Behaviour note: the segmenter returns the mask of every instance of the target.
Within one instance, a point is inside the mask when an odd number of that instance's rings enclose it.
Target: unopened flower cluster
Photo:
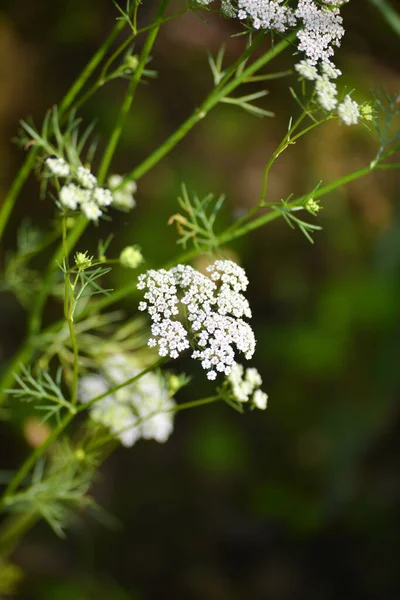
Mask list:
[[[80,210],[88,220],[96,221],[102,216],[104,211],[110,206],[126,211],[134,207],[135,203],[133,195],[136,190],[136,182],[131,182],[121,185],[123,180],[120,175],[113,175],[108,179],[109,187],[100,187],[97,180],[90,170],[82,165],[72,168],[62,157],[48,157],[45,162],[47,167],[51,174],[65,181],[59,192],[59,202],[63,208],[72,211]]]
[[[252,406],[259,409],[266,410],[268,397],[260,388],[262,384],[261,377],[256,368],[250,368],[246,369],[240,364],[236,362],[227,378],[227,382],[231,390],[233,399],[240,403],[246,403],[250,401]]]
[[[90,407],[90,414],[93,421],[109,429],[121,442],[125,447],[130,447],[139,439],[153,439],[159,442],[166,442],[173,430],[173,419],[175,403],[168,393],[168,386],[160,374],[148,373],[143,376],[133,383],[124,387],[113,393],[108,393],[112,388],[123,383],[138,374],[141,370],[128,356],[121,354],[114,354],[103,360],[101,365],[102,369],[101,374],[93,374],[82,377],[79,382],[79,398],[81,402],[86,403],[101,395],[106,395]]]
[[[304,53],[304,59],[294,66],[302,78],[315,82],[315,90],[318,103],[325,110],[330,112],[336,109],[341,120],[348,125],[356,124],[361,116],[357,103],[348,96],[339,105],[337,87],[334,81],[342,74],[331,61],[336,48],[340,46],[345,31],[342,24],[343,20],[340,13],[340,7],[350,0],[298,0],[290,2],[286,0],[229,0],[225,0],[222,6],[223,13],[228,16],[236,16],[242,21],[258,30],[276,31],[282,34],[297,26],[298,50]],[[198,0],[199,4],[206,5],[210,4],[212,0]],[[227,2],[230,6],[229,12],[226,6]]]
[[[192,347],[192,358],[200,360],[202,366],[207,372],[208,379],[215,380],[218,373],[229,375],[235,362],[235,350],[242,352],[247,360],[253,356],[255,345],[255,336],[250,326],[243,318],[251,318],[251,312],[248,302],[242,293],[247,288],[248,280],[243,269],[230,260],[218,260],[207,268],[209,277],[186,265],[179,265],[169,270],[150,270],[139,277],[138,289],[146,290],[144,296],[145,300],[139,304],[139,310],[147,310],[153,322],[151,328],[152,336],[147,344],[151,347],[157,347],[160,356],[168,356],[175,359],[188,348]],[[184,326],[179,318],[180,307],[186,317]]]

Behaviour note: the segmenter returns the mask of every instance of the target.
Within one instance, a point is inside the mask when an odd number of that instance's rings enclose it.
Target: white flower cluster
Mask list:
[[[169,270],[151,270],[139,276],[138,288],[146,291],[144,296],[145,300],[139,304],[139,310],[147,310],[153,322],[151,329],[152,335],[148,343],[150,347],[158,347],[159,355],[176,358],[191,345],[195,347],[191,356],[201,361],[202,366],[207,372],[208,379],[214,380],[219,372],[228,376],[235,362],[235,348],[243,353],[248,360],[252,357],[255,347],[255,338],[252,329],[242,317],[251,318],[251,312],[248,302],[242,293],[247,288],[248,280],[243,269],[230,260],[218,260],[207,268],[210,278],[189,266],[179,265]],[[187,323],[187,330],[178,319],[179,305],[183,307]]]
[[[235,400],[241,403],[247,402],[251,399],[252,406],[264,410],[266,409],[268,397],[263,391],[259,389],[262,384],[261,376],[255,368],[249,368],[245,370],[241,364],[237,363],[233,366],[227,380],[231,388],[232,394]]]
[[[116,354],[110,356],[102,362],[102,374],[95,374],[82,377],[79,382],[79,398],[81,402],[86,403],[103,394],[108,394],[90,407],[90,413],[92,420],[106,427],[127,447],[131,447],[138,439],[153,439],[161,443],[166,441],[172,432],[175,402],[168,394],[167,386],[161,375],[148,373],[133,383],[120,389],[113,393],[106,393],[113,387],[125,382],[141,371],[126,355]]]
[[[48,157],[45,162],[48,169],[55,176],[61,178],[67,178],[66,182],[61,188],[59,195],[59,200],[62,206],[67,209],[73,211],[80,209],[87,219],[97,221],[102,215],[105,208],[111,205],[122,210],[129,210],[135,206],[133,194],[136,190],[136,186],[135,182],[131,182],[121,185],[123,178],[119,175],[112,175],[109,179],[109,186],[112,188],[119,186],[114,192],[107,188],[98,186],[97,178],[93,175],[89,169],[81,165],[74,169],[62,158]]]
[[[298,50],[304,53],[305,58],[295,65],[296,71],[305,79],[315,82],[316,97],[321,107],[329,112],[337,108],[340,119],[347,125],[356,124],[360,116],[358,105],[348,97],[340,105],[337,100],[338,93],[336,85],[332,80],[336,79],[341,73],[331,61],[335,47],[339,47],[345,31],[342,24],[343,20],[340,14],[340,7],[349,0],[267,0],[237,0],[236,16],[241,20],[246,22],[256,29],[261,29],[283,33],[297,26]],[[231,12],[231,16],[235,15],[233,4],[229,1]],[[203,5],[211,2],[202,0]]]
[[[287,6],[286,0],[238,0],[238,19],[243,20],[250,19],[252,26],[256,29],[276,30],[283,33],[289,28],[296,25],[296,20],[293,10]]]

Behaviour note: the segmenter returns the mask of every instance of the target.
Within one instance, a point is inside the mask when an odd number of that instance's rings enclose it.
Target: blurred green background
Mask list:
[[[121,524],[110,529],[85,515],[76,516],[65,542],[57,539],[44,523],[32,530],[13,557],[26,573],[18,598],[30,600],[148,600],[175,599],[199,600],[396,599],[400,597],[400,472],[400,320],[400,187],[397,173],[382,172],[360,180],[325,198],[319,220],[323,228],[311,246],[299,231],[291,231],[281,219],[228,248],[239,257],[250,278],[249,296],[258,343],[254,364],[262,374],[270,399],[268,411],[240,415],[221,404],[177,415],[174,435],[165,446],[142,440],[130,450],[119,449],[104,466],[92,494]],[[295,78],[272,81],[264,106],[279,116],[260,121],[228,106],[218,107],[168,156],[139,182],[136,209],[129,215],[114,214],[112,223],[90,228],[77,249],[95,248],[97,238],[116,232],[111,251],[116,255],[125,244],[138,243],[155,266],[176,254],[176,233],[166,222],[176,210],[181,180],[200,194],[211,191],[228,195],[223,221],[242,214],[258,197],[264,164],[286,130],[288,118],[298,110],[288,90]],[[2,0],[0,11],[0,202],[24,155],[11,141],[20,119],[31,114],[39,125],[47,109],[59,100],[114,23],[116,11],[111,0],[66,0],[60,4],[46,0]],[[237,29],[236,23],[211,16],[208,24],[190,14],[164,26],[156,43],[151,66],[160,72],[156,80],[141,86],[113,164],[113,172],[127,173],[173,131],[200,102],[212,86],[205,53],[227,41],[227,60],[233,61],[244,44],[241,38],[228,39]],[[270,175],[270,201],[310,191],[320,179],[327,182],[368,163],[376,151],[376,139],[361,127],[350,129],[332,122],[303,139],[280,158]],[[347,33],[336,61],[345,74],[340,81],[356,89],[355,98],[362,102],[375,87],[384,85],[391,94],[400,89],[399,40],[370,3],[354,0],[343,10]],[[26,217],[46,228],[54,216],[53,203],[38,201],[38,184],[32,176],[11,219],[1,257],[15,246],[16,227]],[[97,119],[97,131],[107,140],[120,106],[126,83],[121,80],[106,86],[81,110],[85,120]],[[1,295],[2,361],[10,357],[23,339],[25,312],[10,294]],[[29,450],[20,433],[3,423],[0,429],[0,468],[13,468]],[[180,401],[199,398],[210,390],[198,371],[194,384],[181,393]],[[291,68],[294,59],[289,51],[274,64],[275,71]],[[139,22],[148,23],[156,3],[145,0]],[[123,284],[131,274],[115,268],[111,286]],[[128,316],[135,314],[137,300],[127,300],[123,306]],[[190,371],[190,363],[182,361],[178,367]]]

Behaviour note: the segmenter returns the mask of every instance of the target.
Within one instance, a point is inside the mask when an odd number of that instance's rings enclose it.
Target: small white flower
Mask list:
[[[267,394],[262,391],[258,389],[254,392],[252,400],[254,405],[254,406],[261,410],[265,410],[267,408],[267,404],[268,398]]]
[[[66,185],[61,188],[59,196],[61,204],[65,207],[71,210],[76,210],[80,201],[80,188],[71,182],[70,184]]]
[[[101,362],[102,370],[105,375],[89,375],[80,379],[78,391],[80,401],[87,403],[100,395],[110,392],[103,398],[93,404],[90,408],[91,419],[96,422],[108,428],[121,442],[126,447],[130,447],[140,438],[153,439],[161,443],[165,442],[173,431],[173,424],[175,401],[169,397],[167,384],[161,376],[154,373],[149,373],[143,376],[136,381],[112,393],[112,388],[127,381],[141,371],[132,358],[122,354],[114,354]]]
[[[128,246],[122,250],[121,254],[119,259],[122,266],[132,269],[136,269],[143,261],[143,256],[139,248],[135,246]]]
[[[316,80],[318,77],[318,72],[316,67],[312,64],[311,64],[309,60],[303,60],[298,63],[295,66],[296,71],[300,74],[300,76],[307,80],[312,81]]]
[[[79,166],[76,171],[76,177],[78,181],[84,188],[89,189],[94,189],[97,185],[97,180],[95,176],[91,172],[89,169],[82,166]]]
[[[112,194],[110,190],[105,188],[98,187],[94,190],[93,197],[95,202],[101,207],[105,207],[111,205],[114,199]]]
[[[342,73],[331,61],[327,60],[323,61],[322,61],[321,65],[322,73],[329,79],[337,79]]]
[[[354,101],[347,94],[344,100],[338,107],[338,114],[341,120],[348,126],[357,124],[360,117],[360,112],[358,103]]]
[[[109,387],[107,381],[100,375],[95,374],[93,375],[88,375],[80,379],[79,384],[78,393],[80,401],[84,403],[87,403],[96,397],[102,395],[108,391]]]
[[[92,201],[88,201],[81,204],[81,209],[87,219],[95,221],[97,221],[102,214],[102,212],[96,203]]]
[[[55,176],[60,177],[67,177],[70,173],[70,168],[66,161],[62,158],[58,158],[48,157],[45,162],[48,168]]]
[[[326,76],[318,77],[315,87],[319,103],[323,109],[329,112],[335,109],[337,105],[337,96],[338,92],[335,84],[329,80]]]
[[[108,184],[111,190],[114,199],[113,204],[114,207],[124,211],[127,211],[133,208],[136,204],[133,194],[137,191],[137,184],[133,181],[129,181],[120,187],[119,187],[123,181],[123,176],[115,174],[110,176],[108,180]],[[114,190],[117,186],[119,189]]]
[[[245,370],[241,364],[235,363],[232,368],[227,378],[231,391],[234,400],[241,403],[249,402],[250,398],[254,407],[264,410],[267,404],[267,395],[259,389],[262,384],[261,376],[255,368],[250,368]]]

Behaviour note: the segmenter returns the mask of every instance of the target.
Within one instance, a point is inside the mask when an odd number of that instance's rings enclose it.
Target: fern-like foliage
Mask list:
[[[371,163],[371,168],[374,168],[376,164],[380,161],[382,154],[392,149],[398,149],[400,140],[400,124],[399,120],[400,112],[400,97],[398,93],[389,95],[385,89],[376,91],[374,98],[374,105],[375,117],[374,121],[380,144],[380,146],[376,156]]]
[[[45,519],[58,536],[64,537],[64,531],[68,524],[71,511],[80,509],[89,506],[95,506],[94,502],[88,493],[98,461],[95,455],[81,455],[65,440],[56,445],[50,458],[41,458],[36,464],[28,487],[19,492],[7,497],[7,504],[10,510],[23,510],[32,513],[36,513]]]
[[[24,402],[32,403],[35,408],[43,413],[43,422],[54,416],[58,418],[62,407],[75,414],[76,410],[65,397],[62,390],[62,369],[58,369],[54,378],[47,372],[37,367],[34,374],[30,368],[22,366],[21,375],[14,375],[19,387],[7,390],[8,394]]]
[[[215,233],[214,228],[216,219],[225,199],[224,194],[216,198],[212,193],[208,194],[203,198],[199,198],[196,194],[190,195],[185,185],[186,184],[182,184],[182,193],[178,200],[179,205],[182,209],[183,213],[176,213],[170,217],[168,224],[176,223],[179,238],[178,243],[186,249],[189,242],[191,242],[196,250],[201,251],[209,252],[217,248],[219,244],[218,237]]]

